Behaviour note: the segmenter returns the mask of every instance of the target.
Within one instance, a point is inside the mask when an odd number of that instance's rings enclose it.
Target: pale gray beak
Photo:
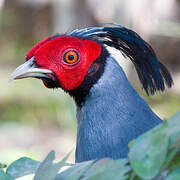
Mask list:
[[[36,67],[36,64],[34,60],[34,57],[31,58],[31,59],[26,62],[15,69],[11,75],[9,81],[10,83],[12,80],[26,78],[30,77],[39,78],[49,78],[47,74],[52,74],[53,72],[51,70],[39,68]]]

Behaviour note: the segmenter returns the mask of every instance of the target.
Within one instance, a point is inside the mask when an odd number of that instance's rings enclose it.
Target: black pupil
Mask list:
[[[74,54],[73,56],[72,54],[68,56],[68,58],[69,60],[73,60],[74,58]]]

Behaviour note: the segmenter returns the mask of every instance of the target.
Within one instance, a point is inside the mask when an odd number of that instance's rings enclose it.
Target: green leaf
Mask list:
[[[111,159],[106,158],[98,161],[89,169],[82,179],[83,180],[112,180],[110,179],[117,180],[126,180],[128,177],[127,173],[132,169],[128,166],[127,165],[127,160],[123,159],[117,160],[116,161]]]
[[[0,171],[0,180],[13,180],[9,177],[8,177],[7,173],[6,175],[5,173],[1,168]]]
[[[179,147],[180,145],[180,112],[178,112],[178,113],[174,115],[174,116],[164,122],[168,123],[167,124],[166,130],[166,134],[170,136],[170,141],[169,146],[172,147],[170,146]]]
[[[168,121],[177,122],[180,120],[180,111],[178,112],[170,118],[169,119]]]
[[[135,142],[137,140],[133,139],[135,140],[131,140],[128,144],[128,147],[131,148]]]
[[[65,161],[66,161],[70,154],[70,153],[61,161],[57,163],[53,163],[54,158],[55,160],[55,155],[54,151],[51,151],[45,159],[40,165],[35,175],[34,180],[54,180],[55,178],[55,177],[60,169],[62,167],[66,165]]]
[[[180,180],[180,167],[176,169],[169,174],[165,180]]]
[[[169,166],[169,164],[171,164],[176,158],[176,154],[178,157],[178,154],[179,148],[175,148],[173,149],[169,149],[168,152],[166,159],[165,166]],[[175,159],[174,160],[174,158],[175,158]]]
[[[165,127],[166,129],[166,124],[162,124],[161,126],[152,130],[147,133],[144,134],[138,138],[134,144],[133,144],[131,149],[129,155],[130,162],[135,171],[141,178],[146,179],[151,179],[158,175],[159,172],[166,158],[168,147],[169,138],[164,132]]]
[[[170,171],[171,171],[179,167],[180,167],[180,153],[177,153],[173,158],[172,160],[171,158],[171,162],[170,160],[166,166],[169,172]]]
[[[55,180],[78,180],[86,173],[89,168],[93,165],[94,161],[85,161],[87,162],[77,163],[71,167],[61,173],[56,176]]]
[[[167,127],[165,133],[170,137],[168,153],[166,160],[166,164],[165,162],[164,166],[169,168],[167,169],[170,170],[171,170],[176,167],[180,165],[180,156],[179,152],[180,144],[180,112],[179,112],[168,120],[167,121],[168,126]]]
[[[128,180],[141,180],[141,179],[138,175],[137,177],[136,173],[133,171],[129,173],[129,177]]]
[[[6,164],[0,163],[0,168],[6,168],[8,166]]]
[[[14,179],[27,175],[31,174],[36,172],[36,171],[39,166],[40,162],[36,161],[26,157],[22,157],[24,158],[21,158],[15,161],[7,168],[6,173],[7,175],[13,179]]]
[[[130,148],[129,159],[130,157],[130,162],[135,171],[140,177],[144,179],[153,178],[160,172],[162,165],[168,165],[174,158],[178,152],[178,148],[180,147],[180,112],[168,120],[166,120],[158,126],[154,128],[150,131],[142,135],[136,139],[136,140]]]

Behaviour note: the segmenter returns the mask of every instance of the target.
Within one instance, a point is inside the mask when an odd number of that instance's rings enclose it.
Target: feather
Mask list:
[[[159,61],[158,60],[155,53],[149,44],[142,39],[137,33],[131,30],[126,28],[119,25],[114,26],[116,27],[91,27],[79,30],[77,29],[68,34],[70,36],[76,36],[84,38],[92,38],[108,46],[113,47],[122,52],[122,54],[129,58],[133,63],[135,67],[140,81],[143,87],[147,94],[153,94],[157,91],[164,91],[166,85],[167,87],[171,87],[173,83],[172,77],[164,65]]]

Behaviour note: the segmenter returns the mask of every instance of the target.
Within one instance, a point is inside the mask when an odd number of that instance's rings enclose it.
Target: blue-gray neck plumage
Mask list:
[[[119,158],[126,157],[128,152],[128,143],[139,135],[145,132],[160,123],[161,119],[156,116],[149,107],[147,103],[143,100],[133,88],[126,77],[122,69],[113,57],[109,57],[106,62],[105,68],[104,72],[96,84],[92,87],[88,96],[87,96],[83,106],[77,108],[78,131],[77,134],[76,162],[79,162],[94,159],[99,159],[104,157]]]

